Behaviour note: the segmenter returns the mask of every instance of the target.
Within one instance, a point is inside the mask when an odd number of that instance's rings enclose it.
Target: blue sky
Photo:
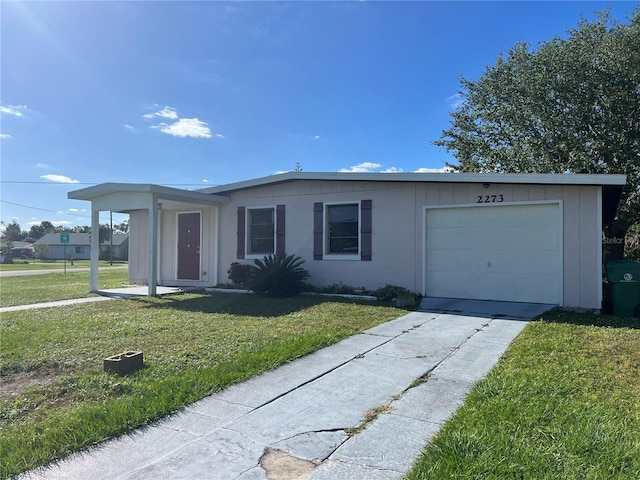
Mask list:
[[[459,99],[460,76],[475,80],[503,52],[520,40],[536,45],[575,27],[582,16],[594,19],[593,12],[611,6],[614,17],[625,22],[637,2],[103,2],[4,2],[0,2],[1,40],[0,101],[1,219],[9,224],[15,218],[24,230],[43,220],[68,226],[90,224],[87,202],[67,200],[68,191],[103,182],[151,183],[195,189],[293,170],[298,161],[305,171],[344,171],[409,172],[441,169],[446,161],[455,162],[445,151],[431,144],[450,123],[449,113]]]

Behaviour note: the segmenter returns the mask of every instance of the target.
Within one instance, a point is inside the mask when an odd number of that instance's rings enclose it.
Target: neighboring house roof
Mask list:
[[[90,233],[70,233],[70,237],[68,245],[90,245]],[[60,240],[60,233],[48,233],[39,239],[35,244],[59,245],[63,245]],[[116,246],[120,245],[128,239],[128,235],[124,234],[113,234],[113,245]],[[101,245],[111,245],[111,240],[106,240],[101,243]]]
[[[33,244],[29,242],[20,241],[8,242],[0,241],[0,247],[4,247],[7,243],[11,243],[12,247],[12,248],[21,247],[25,247],[32,246]]]

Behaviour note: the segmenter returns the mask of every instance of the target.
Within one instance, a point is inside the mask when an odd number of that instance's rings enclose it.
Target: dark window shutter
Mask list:
[[[314,205],[314,246],[313,248],[314,260],[323,260],[323,202],[315,202]]]
[[[361,261],[371,261],[372,259],[372,200],[361,200]]]
[[[285,205],[277,205],[276,208],[276,255],[286,255],[285,242]]]
[[[245,259],[245,232],[246,222],[245,218],[246,214],[245,211],[245,207],[238,207],[237,214],[237,259]]]

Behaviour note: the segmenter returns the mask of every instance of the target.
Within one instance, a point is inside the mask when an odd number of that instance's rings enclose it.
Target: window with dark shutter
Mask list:
[[[276,255],[286,255],[285,238],[285,205],[277,205],[276,208]]]
[[[245,218],[246,214],[245,211],[245,207],[238,207],[237,214],[237,259],[245,259]]]
[[[323,239],[324,211],[323,202],[318,202],[314,204],[314,246],[313,248],[314,260],[323,260]]]
[[[361,226],[361,261],[372,261],[372,200],[362,200],[360,206],[361,210],[360,214]]]
[[[358,230],[359,219],[358,204],[353,204],[348,204],[328,205],[326,211],[327,236],[326,253],[330,255],[359,255],[359,234]]]

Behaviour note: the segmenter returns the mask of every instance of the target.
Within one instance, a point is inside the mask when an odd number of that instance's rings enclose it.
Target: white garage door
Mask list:
[[[555,304],[560,304],[561,286],[561,250],[559,205],[555,202],[545,204],[485,206],[452,208],[428,208],[426,216],[426,295],[432,297],[461,298]]]

